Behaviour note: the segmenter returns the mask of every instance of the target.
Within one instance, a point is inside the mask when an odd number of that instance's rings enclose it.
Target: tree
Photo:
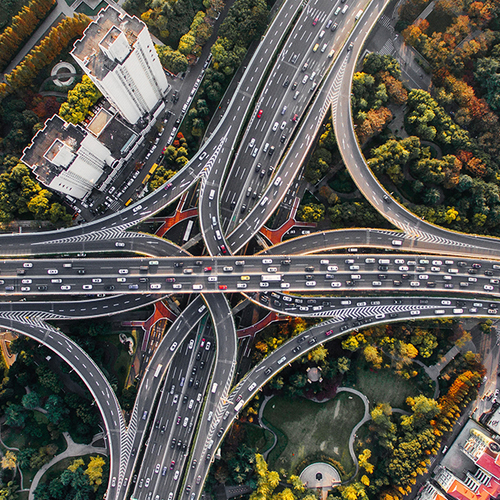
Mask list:
[[[368,449],[364,449],[362,453],[358,456],[358,463],[360,467],[365,469],[369,474],[372,474],[374,470],[374,466],[368,461],[371,456],[372,452]]]
[[[62,104],[59,111],[59,115],[65,120],[70,123],[77,124],[83,122],[87,116],[91,107],[93,106],[102,95],[94,84],[87,75],[83,75],[81,83],[77,84],[73,89],[68,92],[67,102]]]
[[[366,345],[363,351],[363,354],[367,362],[372,364],[373,368],[380,369],[383,361],[383,359],[378,350],[376,346],[372,345]]]
[[[25,423],[28,416],[27,412],[26,412],[22,406],[14,404],[12,404],[7,407],[4,414],[5,416],[5,423],[10,426],[15,427],[23,427]]]
[[[322,345],[319,345],[319,346],[308,352],[308,358],[311,362],[315,363],[319,363],[323,361],[324,361],[328,354],[328,350]]]
[[[1,461],[1,465],[2,469],[14,470],[16,468],[17,464],[17,458],[15,453],[9,450],[7,450],[5,454],[2,458]]]
[[[29,392],[31,393],[25,394],[22,398],[22,403],[23,407],[29,410],[32,410],[40,406],[40,398],[38,394],[34,391]]]
[[[98,487],[102,484],[103,466],[105,465],[105,461],[100,455],[95,457],[90,457],[90,461],[85,473],[88,476],[90,485],[94,487],[94,491],[97,491]]]
[[[349,372],[351,360],[345,357],[341,357],[337,359],[338,367],[338,371],[342,374]]]
[[[44,408],[47,412],[46,416],[49,421],[55,424],[59,424],[63,419],[69,412],[68,407],[67,409],[60,397],[54,394],[48,397],[46,402]]]

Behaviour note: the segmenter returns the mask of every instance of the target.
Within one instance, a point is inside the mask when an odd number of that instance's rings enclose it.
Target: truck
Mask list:
[[[261,281],[266,282],[281,282],[283,278],[283,275],[279,274],[265,274],[261,275]]]

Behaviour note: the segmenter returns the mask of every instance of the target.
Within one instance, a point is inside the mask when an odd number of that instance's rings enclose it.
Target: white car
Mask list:
[[[413,316],[418,315],[420,315],[420,310],[413,310],[411,312],[410,310],[410,314]]]
[[[273,126],[272,129],[274,133],[278,128],[279,126],[279,122],[276,121]]]
[[[263,259],[262,262],[262,264],[272,264],[272,259]]]
[[[306,280],[305,285],[309,287],[313,287],[316,286],[316,281],[307,281]]]
[[[21,286],[21,291],[24,292],[28,292],[32,289],[28,286],[23,286],[22,288]]]
[[[269,282],[260,282],[260,287],[264,288],[265,287],[269,287]]]
[[[176,348],[178,344],[179,343],[175,342],[171,345],[170,350],[171,351],[173,352]]]
[[[125,247],[125,243],[121,242],[115,242],[115,247]]]
[[[242,289],[247,288],[247,284],[245,283],[237,283],[237,287],[238,289]]]
[[[218,279],[217,276],[209,276],[208,279],[209,282],[217,282]]]
[[[58,274],[58,270],[56,269],[49,269],[47,272],[48,274],[53,275]]]
[[[119,269],[118,273],[121,274],[128,274],[129,272],[129,270],[127,269]]]
[[[24,284],[32,284],[32,279],[22,279],[21,283]]]
[[[491,285],[484,285],[484,290],[487,291],[493,291],[494,289],[495,288]]]
[[[23,267],[25,268],[29,268],[33,267],[33,264],[29,262],[25,262],[27,263],[23,263]]]
[[[182,284],[173,284],[173,289],[182,289]]]
[[[101,283],[102,281],[102,279],[100,278],[93,278],[92,281],[94,283]]]
[[[161,289],[161,284],[155,283],[157,284],[150,284],[150,289],[155,290]]]
[[[334,265],[330,265],[327,267],[327,271],[332,272],[338,271],[338,266]]]
[[[338,288],[342,286],[341,282],[333,281],[335,282],[331,282],[331,287],[336,288]]]
[[[91,285],[86,284],[88,285],[83,285],[83,290],[92,290],[93,286]]]
[[[290,288],[290,283],[284,282],[283,281],[280,285],[281,288]]]
[[[59,288],[64,291],[71,290],[71,286],[69,285],[63,285]]]

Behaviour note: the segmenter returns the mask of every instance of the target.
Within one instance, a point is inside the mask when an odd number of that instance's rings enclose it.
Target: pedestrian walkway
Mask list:
[[[174,215],[170,216],[164,218],[164,222],[160,228],[154,234],[159,237],[163,237],[168,230],[178,223],[188,218],[194,217],[198,216],[198,209],[196,208],[188,209],[183,211],[184,206],[188,193],[184,193],[181,197],[179,201]]]
[[[283,236],[293,227],[311,228],[316,228],[316,223],[310,223],[298,221],[295,218],[298,208],[300,204],[300,198],[296,197],[288,220],[281,226],[278,229],[272,230],[264,226],[261,230],[260,233],[266,237],[273,245],[279,244],[282,240]]]
[[[238,338],[250,337],[254,337],[257,333],[272,323],[278,321],[283,321],[286,319],[281,317],[277,312],[271,311],[270,313],[253,325],[248,327],[237,330],[237,334]]]
[[[34,493],[40,481],[47,470],[57,463],[67,458],[76,457],[81,457],[85,455],[95,454],[108,456],[108,452],[107,448],[95,447],[93,443],[106,436],[102,433],[95,435],[91,444],[79,444],[75,443],[67,432],[62,432],[63,436],[66,440],[67,446],[66,450],[59,454],[53,457],[51,461],[41,467],[35,475],[30,486],[28,500],[35,500]]]
[[[166,306],[161,299],[154,304],[154,311],[152,315],[144,321],[126,321],[122,322],[123,326],[137,327],[142,328],[145,333],[143,341],[142,350],[146,349],[149,341],[149,337],[151,330],[158,321],[162,320],[166,320],[175,321],[176,315]]]

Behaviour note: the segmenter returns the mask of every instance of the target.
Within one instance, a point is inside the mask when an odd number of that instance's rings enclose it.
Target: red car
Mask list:
[[[175,282],[175,278],[173,277],[169,277],[171,278],[166,278],[166,282]]]
[[[325,336],[330,336],[333,332],[333,330],[330,330],[325,332]]]
[[[262,114],[263,114],[263,110],[261,109],[258,111],[257,118],[261,118]]]
[[[298,114],[294,114],[293,119],[292,117],[292,121],[296,122],[298,117]]]
[[[319,17],[318,17],[314,19],[312,25],[315,26],[319,20]]]
[[[225,246],[226,245],[221,245],[220,248],[221,253],[225,255],[226,253],[227,255],[227,250]]]
[[[208,272],[212,271],[212,267],[210,266],[208,266],[204,268],[204,272]]]
[[[172,188],[172,183],[168,183],[165,188],[165,190],[168,190],[171,186]]]
[[[219,290],[227,290],[227,285],[219,285]]]

